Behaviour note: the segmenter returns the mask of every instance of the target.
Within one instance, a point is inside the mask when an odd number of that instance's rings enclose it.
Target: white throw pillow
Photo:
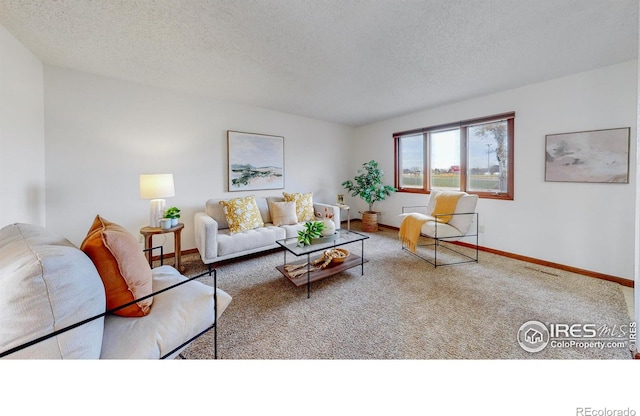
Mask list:
[[[272,222],[275,226],[288,225],[292,225],[297,223],[296,205],[296,201],[283,202],[279,202],[269,201],[270,214]]]

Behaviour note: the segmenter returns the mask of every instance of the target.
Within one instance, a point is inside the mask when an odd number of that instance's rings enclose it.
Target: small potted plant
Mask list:
[[[322,236],[322,231],[324,228],[323,222],[319,221],[309,221],[304,224],[304,229],[299,231],[297,240],[299,245],[303,246],[311,244],[311,240]]]
[[[171,225],[172,227],[177,225],[178,223],[178,219],[180,218],[180,214],[181,210],[174,206],[169,208],[165,210],[164,218],[171,219]]]

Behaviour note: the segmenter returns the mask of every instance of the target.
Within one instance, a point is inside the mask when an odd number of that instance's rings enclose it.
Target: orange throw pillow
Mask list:
[[[151,269],[143,252],[138,245],[136,238],[121,226],[110,222],[97,215],[92,225],[80,248],[90,257],[96,267],[105,287],[107,306],[107,311],[148,295],[152,294],[152,276]],[[128,317],[139,317],[148,315],[154,298],[150,297],[114,312],[116,315]]]

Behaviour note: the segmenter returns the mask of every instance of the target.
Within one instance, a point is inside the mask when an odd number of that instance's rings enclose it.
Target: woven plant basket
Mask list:
[[[362,212],[362,231],[367,232],[378,232],[378,213],[371,211]]]

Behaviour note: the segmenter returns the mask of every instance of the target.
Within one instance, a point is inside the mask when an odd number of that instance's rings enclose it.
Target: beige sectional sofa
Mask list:
[[[240,232],[231,232],[221,201],[227,201],[223,199],[209,199],[205,205],[205,211],[196,213],[194,217],[196,246],[203,262],[208,265],[221,261],[280,247],[274,241],[297,236],[297,232],[303,228],[304,221],[296,221],[291,224],[274,224],[271,211],[270,202],[280,203],[285,202],[284,197],[276,196],[270,196],[266,197],[256,196],[255,200],[262,218],[263,226]],[[313,211],[324,215],[329,212],[338,230],[340,227],[340,209],[336,206],[313,201]]]

